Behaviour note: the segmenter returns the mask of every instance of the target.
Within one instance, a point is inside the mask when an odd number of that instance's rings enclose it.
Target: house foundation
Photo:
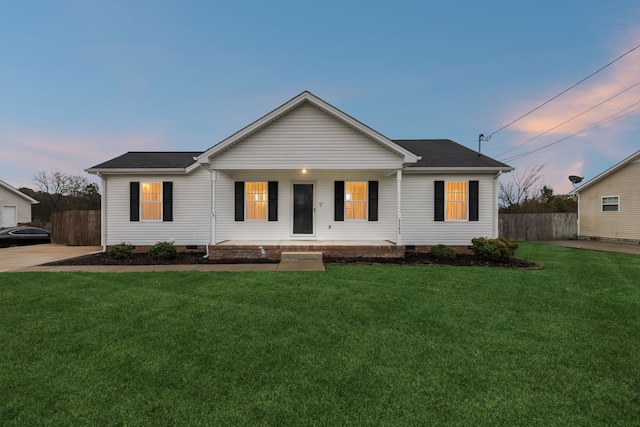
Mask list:
[[[217,260],[248,259],[261,259],[279,261],[283,252],[322,252],[324,258],[403,258],[405,254],[405,248],[388,241],[341,241],[271,241],[259,242],[225,241],[209,247],[209,259]]]

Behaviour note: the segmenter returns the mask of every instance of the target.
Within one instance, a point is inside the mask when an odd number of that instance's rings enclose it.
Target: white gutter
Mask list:
[[[116,174],[125,174],[129,175],[148,174],[158,173],[169,174],[182,174],[186,173],[186,168],[148,168],[140,169],[124,168],[120,168],[98,169],[90,168],[85,170],[87,173],[100,175],[101,173]]]
[[[494,172],[498,172],[500,175],[504,172],[509,172],[516,169],[512,167],[508,168],[484,167],[466,167],[468,168],[460,167],[406,167],[404,170],[405,173],[433,173],[433,174],[446,172],[445,173],[463,173]]]

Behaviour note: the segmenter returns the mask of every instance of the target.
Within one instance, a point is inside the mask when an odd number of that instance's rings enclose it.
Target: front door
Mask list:
[[[313,226],[314,220],[314,184],[293,184],[293,234],[303,234],[310,235],[314,234]]]

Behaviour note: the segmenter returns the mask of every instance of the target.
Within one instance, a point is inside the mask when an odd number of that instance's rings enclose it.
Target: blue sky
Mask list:
[[[640,44],[640,6],[636,0],[519,2],[513,1],[310,1],[108,1],[61,0],[5,2],[0,19],[0,178],[11,185],[35,188],[33,177],[39,170],[57,170],[95,180],[83,170],[128,151],[203,151],[306,89],[391,139],[449,138],[476,150],[480,132],[488,135]],[[547,145],[575,133],[640,101],[640,85],[527,144],[516,146],[640,82],[640,48],[541,109],[496,134],[483,145],[483,153],[501,160]],[[542,184],[552,185],[558,194],[572,190],[567,175],[574,174],[590,179],[640,149],[640,111],[508,163],[520,172],[544,163]]]

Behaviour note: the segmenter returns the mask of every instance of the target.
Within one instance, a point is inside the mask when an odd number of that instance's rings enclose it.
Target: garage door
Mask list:
[[[2,206],[2,227],[15,227],[17,224],[16,206]]]

